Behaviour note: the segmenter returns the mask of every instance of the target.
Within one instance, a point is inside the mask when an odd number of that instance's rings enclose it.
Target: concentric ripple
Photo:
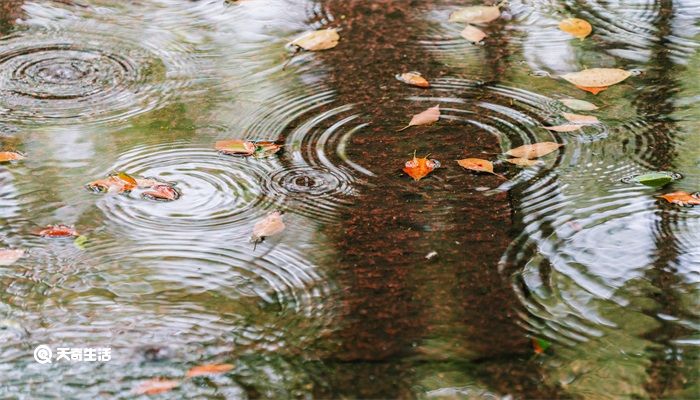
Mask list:
[[[130,229],[136,228],[152,233],[167,231],[176,232],[190,231],[199,232],[224,229],[236,226],[241,226],[241,222],[255,220],[275,205],[275,199],[263,195],[260,184],[268,173],[263,165],[255,160],[221,155],[211,148],[191,147],[183,143],[172,144],[138,147],[122,155],[118,161],[105,175],[112,171],[122,171],[138,177],[148,177],[173,183],[181,195],[178,200],[167,203],[155,203],[121,195],[113,196],[99,194],[98,206],[110,220]]]
[[[169,98],[175,88],[165,78],[169,67],[157,52],[146,48],[140,48],[113,38],[96,35],[92,37],[76,36],[62,32],[40,34],[34,34],[29,37],[20,34],[0,40],[0,115],[3,119],[19,123],[30,121],[37,122],[65,123],[110,121],[133,116],[156,108]]]

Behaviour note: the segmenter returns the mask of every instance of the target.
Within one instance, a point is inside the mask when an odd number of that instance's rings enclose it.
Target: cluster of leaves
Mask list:
[[[150,178],[136,178],[124,172],[119,172],[110,175],[106,178],[97,180],[89,183],[85,186],[91,191],[103,193],[117,193],[115,194],[129,193],[137,189],[143,190],[141,196],[147,199],[159,201],[173,201],[178,199],[180,195],[179,191],[175,188],[173,183],[165,182]]]

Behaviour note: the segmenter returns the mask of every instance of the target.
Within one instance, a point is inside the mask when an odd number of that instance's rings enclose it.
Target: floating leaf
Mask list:
[[[548,341],[544,339],[536,338],[532,338],[532,342],[535,354],[542,354],[551,346],[551,342]]]
[[[434,123],[440,118],[439,104],[418,114],[415,114],[407,126],[398,130],[400,131],[404,130],[412,126],[422,125]]]
[[[416,181],[421,179],[426,176],[436,168],[438,168],[440,164],[435,160],[430,159],[426,158],[417,158],[414,153],[413,159],[406,162],[403,171],[410,176]]]
[[[70,226],[58,224],[59,225],[50,225],[38,231],[37,235],[44,237],[64,237],[79,236],[78,232],[74,228]]]
[[[675,192],[666,194],[658,197],[662,198],[671,203],[676,204],[683,206],[689,206],[700,205],[700,193],[694,193],[692,194],[682,191]]]
[[[589,35],[592,31],[592,26],[586,21],[582,19],[576,18],[568,18],[563,20],[559,24],[559,28],[563,31],[570,34],[576,38],[583,39]]]
[[[248,156],[254,154],[256,147],[254,143],[248,141],[238,140],[225,140],[223,141],[217,141],[215,144],[215,149],[225,154],[234,155],[244,155]]]
[[[545,126],[544,128],[551,131],[560,132],[571,132],[573,131],[580,130],[583,125],[577,124],[562,124],[564,125],[552,126]]]
[[[6,162],[10,161],[21,160],[25,158],[25,156],[20,153],[12,151],[4,151],[0,152],[0,162]]]
[[[632,74],[628,71],[615,68],[592,68],[573,73],[562,75],[562,78],[582,89],[587,88],[606,88],[610,86],[621,82],[628,78]]]
[[[600,122],[597,117],[593,116],[583,115],[563,112],[561,115],[570,122],[575,124],[584,125],[599,124]]]
[[[142,196],[150,200],[163,201],[173,201],[179,199],[180,194],[173,186],[161,184],[153,186],[150,190],[143,192]]]
[[[476,158],[469,158],[465,159],[457,160],[457,163],[464,168],[470,170],[480,172],[486,172],[497,176],[505,179],[505,177],[499,174],[495,173],[493,169],[493,165],[490,161]]]
[[[88,240],[87,236],[81,235],[74,240],[74,245],[79,249],[84,250],[88,241]]]
[[[512,164],[520,166],[531,166],[535,165],[540,164],[543,162],[539,160],[533,160],[525,158],[509,158],[511,159],[506,159],[506,161]]]
[[[674,180],[673,176],[667,173],[656,172],[652,173],[636,176],[634,180],[639,183],[647,186],[654,187],[661,187],[669,183]]]
[[[11,265],[24,255],[25,251],[20,249],[0,249],[0,266],[7,266]]]
[[[607,90],[609,88],[608,86],[602,87],[593,87],[575,86],[580,89],[591,93],[594,95],[596,95],[603,91]]]
[[[118,178],[130,185],[137,186],[138,184],[136,180],[131,176],[128,174],[124,172],[119,172],[117,175]]]
[[[253,156],[257,158],[262,158],[267,157],[276,153],[280,150],[282,146],[274,142],[255,142],[255,150]]]
[[[531,159],[540,157],[548,154],[555,151],[560,147],[564,145],[563,144],[551,142],[542,142],[529,145],[525,145],[509,150],[506,154],[516,158],[522,158]]]
[[[329,49],[335,47],[338,43],[340,37],[336,30],[331,28],[332,29],[324,29],[311,32],[305,34],[291,42],[291,44],[310,51],[317,51]]]
[[[559,101],[567,107],[573,110],[582,111],[591,111],[599,109],[597,106],[589,102],[581,100],[575,99],[560,99]]]
[[[427,88],[430,87],[430,83],[418,72],[412,71],[413,72],[408,72],[400,74],[395,75],[396,79],[407,84],[423,88]]]
[[[219,374],[227,372],[233,369],[235,365],[229,364],[206,364],[191,368],[186,375],[189,378],[198,376],[207,375]]]
[[[153,395],[168,392],[170,391],[179,385],[179,381],[161,378],[155,378],[150,380],[143,382],[135,389],[135,392],[140,395]]]
[[[477,28],[470,25],[468,25],[461,31],[461,36],[465,39],[471,42],[476,43],[481,42],[487,35],[481,30]]]
[[[449,22],[457,22],[481,24],[490,22],[500,17],[500,9],[496,6],[471,6],[467,7],[461,8],[451,13],[449,17]]]
[[[262,242],[265,238],[282,232],[286,227],[283,221],[283,217],[282,213],[278,211],[274,211],[258,222],[254,226],[251,240],[256,244]]]

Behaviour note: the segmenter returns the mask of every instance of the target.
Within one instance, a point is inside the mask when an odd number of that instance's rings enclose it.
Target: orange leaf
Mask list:
[[[592,31],[592,26],[586,21],[582,19],[576,18],[568,18],[563,20],[559,24],[559,28],[563,31],[570,34],[576,38],[583,39],[589,35]]]
[[[591,93],[594,95],[596,95],[601,92],[608,89],[609,88],[608,86],[602,87],[588,87],[580,86],[576,85],[576,87],[583,90]]]
[[[191,368],[186,375],[188,377],[194,377],[203,375],[218,374],[224,373],[229,371],[233,369],[235,365],[229,364],[206,364]]]
[[[153,395],[167,392],[173,389],[179,385],[179,381],[161,378],[155,378],[141,383],[135,390],[136,393],[139,394]]]
[[[171,201],[176,200],[180,197],[180,193],[176,189],[169,185],[163,184],[160,184],[152,186],[151,190],[143,192],[143,196],[152,200],[167,201]]]
[[[38,231],[37,235],[44,237],[62,237],[79,236],[78,232],[72,227],[66,225],[62,225],[50,225],[45,228]]]
[[[416,181],[421,179],[426,176],[436,168],[440,165],[433,160],[425,158],[418,158],[414,155],[413,159],[406,162],[403,171],[410,176]]]
[[[700,193],[695,193],[691,194],[683,191],[679,191],[660,196],[658,197],[662,198],[671,203],[676,204],[683,206],[689,206],[700,205]]]
[[[398,130],[400,131],[404,130],[412,126],[430,124],[437,121],[440,117],[439,104],[418,114],[415,114],[407,126]]]
[[[408,72],[398,75],[396,75],[396,79],[407,84],[423,88],[427,88],[430,87],[430,83],[418,72]]]
[[[244,155],[248,156],[254,154],[256,147],[254,143],[248,141],[238,140],[225,140],[223,141],[217,141],[215,144],[215,149],[225,154],[234,155]]]
[[[482,172],[494,173],[493,169],[493,165],[490,161],[476,158],[468,158],[466,159],[457,160],[457,163],[464,168],[475,171]]]
[[[10,161],[21,160],[25,158],[23,155],[17,152],[11,151],[4,151],[0,152],[0,162],[5,162]]]
[[[24,255],[24,250],[18,249],[0,249],[0,266],[7,266],[12,264]]]

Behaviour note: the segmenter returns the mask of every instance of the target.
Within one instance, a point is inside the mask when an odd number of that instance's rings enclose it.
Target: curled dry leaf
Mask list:
[[[24,250],[20,249],[0,249],[0,266],[7,266],[11,265],[24,255]]]
[[[461,36],[465,39],[471,42],[476,43],[481,42],[487,35],[481,30],[471,25],[467,25],[461,32]]]
[[[582,111],[593,111],[599,108],[595,105],[586,101],[575,99],[562,99],[558,100],[567,107],[573,110]]]
[[[219,374],[227,372],[233,369],[235,365],[229,364],[206,364],[191,368],[186,375],[188,378],[205,375]]]
[[[3,151],[1,152],[0,153],[0,162],[5,162],[10,161],[21,160],[25,158],[22,154],[14,151]]]
[[[406,162],[404,166],[403,170],[406,174],[410,176],[416,181],[421,179],[426,176],[436,168],[440,167],[440,163],[435,160],[429,159],[427,157],[423,158],[417,158],[414,153],[413,159]]]
[[[59,225],[50,225],[38,231],[37,235],[44,237],[72,237],[79,236],[79,234],[73,227],[65,225],[57,224]]]
[[[592,27],[590,23],[582,19],[576,18],[568,18],[563,20],[559,24],[559,28],[563,31],[570,34],[576,38],[583,39],[589,35],[592,31]]]
[[[340,37],[335,29],[329,28],[331,29],[325,29],[309,32],[292,41],[291,44],[302,48],[305,50],[316,51],[329,49],[335,47],[338,43]]]
[[[173,187],[169,185],[165,184],[158,184],[151,187],[151,189],[142,193],[143,197],[151,200],[162,201],[173,201],[179,199],[180,193]]]
[[[430,87],[430,83],[418,72],[412,71],[413,72],[408,72],[400,74],[395,75],[396,79],[407,84],[423,88],[427,88]]]
[[[283,221],[283,217],[282,213],[278,211],[274,211],[255,224],[251,239],[256,244],[262,242],[265,238],[282,232],[286,227]]]
[[[401,131],[413,126],[429,124],[436,122],[440,118],[440,114],[439,105],[437,105],[417,114],[414,115],[408,125],[398,130]]]
[[[597,117],[593,116],[583,115],[571,113],[564,113],[566,112],[560,114],[570,122],[575,124],[584,125],[599,124],[600,122]]]
[[[592,68],[573,73],[562,75],[562,78],[582,89],[585,90],[592,88],[602,88],[604,89],[610,86],[621,82],[628,78],[632,74],[628,71],[615,68]]]
[[[525,158],[509,158],[511,159],[506,159],[506,161],[512,164],[520,166],[532,166],[543,163],[539,160],[533,160]]]
[[[700,205],[700,193],[695,193],[691,194],[687,192],[681,191],[676,191],[678,192],[669,193],[658,197],[662,198],[671,203],[683,206],[691,206]]]
[[[471,6],[457,9],[449,15],[449,22],[456,22],[480,24],[490,22],[500,17],[500,10],[498,6]]]
[[[179,381],[161,378],[155,378],[150,380],[143,382],[134,390],[136,394],[143,395],[153,395],[168,392],[170,391],[179,385]]]
[[[506,154],[516,158],[522,158],[531,159],[540,157],[551,153],[555,151],[560,147],[564,145],[563,144],[552,142],[542,142],[529,145],[525,145],[509,150]]]

